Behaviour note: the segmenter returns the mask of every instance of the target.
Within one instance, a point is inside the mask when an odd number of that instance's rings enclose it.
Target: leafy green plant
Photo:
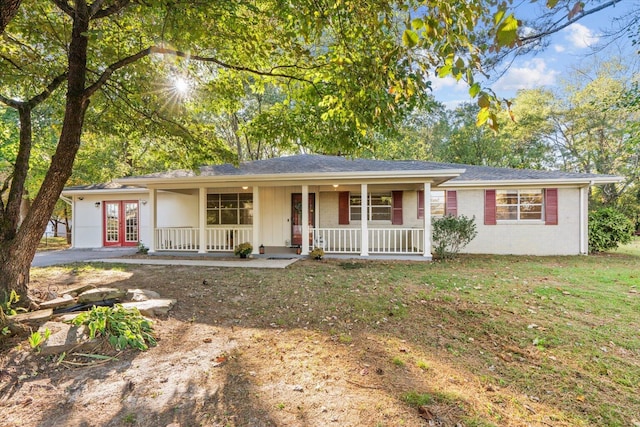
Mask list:
[[[0,304],[0,308],[4,314],[9,315],[14,315],[20,312],[26,312],[26,309],[22,308],[17,308],[11,307],[16,304],[20,301],[20,296],[16,292],[16,291],[12,289],[7,299],[6,295]]]
[[[137,249],[137,253],[142,254],[147,254],[149,250],[149,248],[145,246],[143,242],[141,240],[138,244]]]
[[[617,249],[620,244],[625,244],[631,242],[634,230],[634,225],[625,215],[613,208],[603,208],[589,214],[589,222],[588,226],[589,234],[589,248],[590,252],[601,252],[613,249]]]
[[[309,255],[311,258],[319,260],[323,258],[325,254],[325,252],[322,248],[318,247],[314,247],[314,248],[309,254]]]
[[[477,236],[477,232],[475,222],[475,217],[469,218],[464,215],[455,216],[451,215],[447,215],[441,218],[434,218],[432,224],[432,236],[435,254],[441,259],[452,258],[456,256],[462,248],[463,248]]]
[[[156,341],[153,335],[153,331],[151,322],[143,317],[137,308],[128,309],[124,308],[121,304],[117,304],[112,307],[94,307],[88,312],[82,313],[72,320],[73,325],[86,325],[89,330],[89,338],[92,339],[98,336],[103,336],[107,338],[110,345],[119,350],[129,347],[141,350],[147,350],[149,346],[156,346]]]
[[[37,331],[31,333],[28,340],[31,348],[39,352],[41,345],[51,336],[51,331],[47,328],[44,329],[44,335]]]
[[[242,257],[246,257],[248,255],[252,253],[253,249],[252,244],[248,242],[244,242],[236,246],[234,250],[234,254]]]

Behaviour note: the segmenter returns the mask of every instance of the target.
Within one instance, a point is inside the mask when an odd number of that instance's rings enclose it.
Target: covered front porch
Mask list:
[[[232,253],[237,244],[248,242],[252,244],[254,254],[259,255],[261,245],[269,252],[308,254],[315,247],[321,248],[328,254],[360,256],[410,255],[431,258],[431,234],[429,208],[421,218],[417,217],[418,199],[431,200],[431,182],[407,182],[394,184],[370,182],[354,184],[343,180],[339,183],[324,182],[307,185],[265,185],[213,187],[204,185],[189,189],[182,188],[150,187],[148,200],[152,240],[147,243],[150,252]],[[179,206],[181,212],[168,212],[168,206]],[[238,224],[217,224],[232,221]]]

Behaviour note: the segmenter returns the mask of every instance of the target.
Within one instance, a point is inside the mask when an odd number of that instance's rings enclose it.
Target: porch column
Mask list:
[[[310,233],[309,224],[309,189],[308,185],[302,185],[302,232],[301,255],[309,255],[309,231]]]
[[[198,207],[199,205],[198,216],[199,238],[198,253],[207,253],[207,234],[206,230],[207,220],[206,212],[207,202],[207,189],[204,187],[199,187],[199,200]]]
[[[151,240],[149,243],[149,250],[148,252],[152,253],[156,251],[156,239],[157,217],[156,213],[157,209],[157,190],[154,188],[149,189],[149,190],[149,198],[148,202],[150,207],[149,215],[150,215]]]
[[[252,226],[252,242],[253,249],[252,254],[259,254],[259,247],[261,243],[259,240],[260,238],[260,231],[261,227],[260,222],[261,213],[260,213],[259,190],[259,186],[252,186],[253,196],[253,203]]]
[[[423,223],[424,233],[423,240],[424,238],[423,245],[424,249],[423,256],[430,259],[432,258],[431,249],[431,240],[432,236],[431,225],[431,184],[428,182],[424,182],[424,208]]]
[[[369,256],[368,248],[369,244],[368,237],[368,184],[361,184],[361,251],[360,256]]]

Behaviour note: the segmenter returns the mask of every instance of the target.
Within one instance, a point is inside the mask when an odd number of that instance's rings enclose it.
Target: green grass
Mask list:
[[[46,251],[66,249],[70,246],[67,244],[66,237],[43,237],[40,242],[37,251]]]
[[[546,419],[549,425],[572,426],[629,426],[640,412],[640,315],[640,239],[635,239],[633,243],[613,252],[599,255],[556,257],[466,256],[444,262],[344,262],[328,259],[323,262],[301,261],[282,271],[229,269],[212,290],[213,299],[228,301],[242,293],[243,326],[272,330],[274,325],[284,330],[303,330],[331,337],[327,342],[345,348],[361,363],[380,368],[377,381],[399,381],[385,390],[409,406],[446,405],[465,420],[464,425],[524,425],[535,419]],[[168,282],[168,269],[146,269],[148,283]],[[231,302],[214,314],[216,323],[237,318]],[[201,273],[194,271],[194,279],[180,276],[184,283],[201,283]],[[494,390],[464,394],[479,384]],[[281,335],[282,345],[299,346],[298,342],[285,343],[286,334]],[[33,269],[32,278],[43,274],[47,269]],[[122,265],[125,271],[141,267]],[[458,383],[458,374],[469,382]],[[537,411],[534,416],[527,406]]]
[[[640,257],[640,236],[635,236],[632,242],[626,245],[619,247],[616,252],[622,254]]]

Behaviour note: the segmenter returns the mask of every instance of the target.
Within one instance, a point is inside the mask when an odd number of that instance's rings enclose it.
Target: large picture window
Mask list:
[[[378,221],[391,221],[392,215],[392,196],[391,191],[387,193],[368,193],[367,220]],[[350,221],[358,221],[362,220],[361,213],[361,194],[351,194],[349,199],[350,213]]]
[[[253,218],[253,193],[231,193],[229,194],[207,194],[207,225],[251,225]]]
[[[496,190],[496,220],[518,221],[539,220],[543,220],[543,214],[544,210],[543,206],[544,196],[542,189],[536,190]]]

